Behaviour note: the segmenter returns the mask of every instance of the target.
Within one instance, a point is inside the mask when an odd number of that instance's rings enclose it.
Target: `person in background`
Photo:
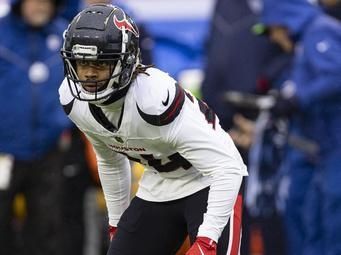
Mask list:
[[[67,143],[62,135],[72,124],[66,117],[58,101],[58,87],[63,78],[63,65],[58,54],[62,44],[62,34],[68,24],[57,16],[62,1],[57,0],[12,0],[11,5],[11,11],[0,20],[0,90],[0,152],[0,254],[26,254],[30,255],[49,254],[60,254],[60,238],[62,222],[61,213],[61,199],[62,175],[61,168],[62,160],[61,145]],[[13,218],[13,201],[18,193],[25,195],[26,215],[22,223],[17,221]]]
[[[237,91],[242,93],[265,94],[271,87],[272,76],[276,76],[287,63],[287,58],[281,49],[276,45],[271,43],[267,38],[258,36],[252,32],[253,27],[258,23],[258,19],[261,8],[260,1],[254,0],[218,0],[216,3],[211,23],[210,35],[207,44],[207,58],[204,71],[204,77],[202,88],[203,99],[221,116],[221,122],[224,128],[229,129],[233,128],[233,117],[239,113],[251,118],[257,116],[257,112],[253,112],[246,108],[238,108],[229,104],[224,98],[224,93],[231,91]]]
[[[88,226],[86,217],[89,210],[86,206],[87,202],[86,199],[91,188],[100,186],[96,178],[93,174],[87,154],[87,142],[84,136],[79,131],[77,127],[73,126],[69,133],[64,134],[68,140],[68,144],[65,149],[63,154],[62,169],[63,176],[62,197],[62,215],[63,219],[62,228],[62,244],[63,249],[61,254],[66,255],[72,255],[76,254],[83,255],[87,254],[88,247],[96,243],[94,240],[90,241],[88,240],[87,236],[91,231]],[[96,247],[98,253],[91,253],[94,255],[99,253],[100,247]],[[95,203],[94,207],[98,205]]]
[[[139,33],[135,23],[121,8],[104,4],[87,7],[77,15],[66,31],[62,54],[65,65],[65,79],[59,89],[60,101],[69,117],[91,141],[96,153],[100,178],[108,209],[111,243],[108,254],[174,254],[189,233],[192,245],[186,255],[205,254],[239,254],[240,233],[241,195],[238,195],[243,178],[247,173],[246,167],[228,134],[223,131],[216,116],[205,103],[197,99],[178,85],[176,81],[159,69],[144,65],[140,62]],[[136,195],[130,203],[130,165],[128,159],[144,164],[146,168]]]
[[[341,174],[338,163],[341,155],[341,57],[341,27],[339,21],[326,14],[317,6],[306,0],[264,0],[264,7],[261,17],[261,21],[267,28],[268,35],[286,51],[294,51],[295,55],[289,79],[283,83],[275,104],[271,111],[273,115],[287,117],[290,121],[289,132],[302,140],[307,141],[314,146],[314,150],[301,150],[290,146],[283,163],[288,170],[290,182],[285,212],[285,226],[287,230],[288,248],[288,255],[313,255],[322,254],[335,255],[341,253],[341,242],[339,233],[341,228],[341,190],[340,186]]]
[[[238,92],[243,94],[264,95],[275,86],[275,82],[290,63],[291,55],[287,54],[277,45],[271,42],[268,38],[257,36],[254,31],[259,20],[259,14],[261,10],[261,1],[253,0],[217,0],[215,6],[212,19],[209,39],[206,43],[208,47],[202,87],[203,98],[208,104],[219,115],[222,127],[228,130],[242,154],[244,161],[248,162],[250,177],[254,167],[249,164],[249,143],[253,141],[251,136],[242,133],[239,128],[246,117],[253,120],[259,115],[259,110],[240,104],[233,104],[225,99],[225,94],[231,92]],[[283,232],[281,226],[281,220],[272,202],[268,202],[268,207],[272,207],[273,213],[262,213],[270,210],[263,205],[261,213],[253,214],[247,207],[244,211],[244,218],[246,223],[244,228],[242,248],[243,254],[248,254],[253,251],[251,246],[254,230],[259,227],[263,240],[264,254],[275,255],[284,254]],[[276,164],[272,164],[271,168],[276,168]],[[266,169],[259,170],[265,173]]]

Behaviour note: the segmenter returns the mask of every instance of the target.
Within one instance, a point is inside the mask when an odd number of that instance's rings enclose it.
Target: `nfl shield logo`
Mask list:
[[[120,137],[116,136],[114,137],[117,142],[122,143],[123,143],[123,139]]]

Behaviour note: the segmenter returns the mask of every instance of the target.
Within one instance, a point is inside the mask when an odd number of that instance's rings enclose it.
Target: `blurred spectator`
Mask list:
[[[99,182],[97,180],[97,175],[92,175],[92,171],[90,171],[90,162],[88,162],[87,151],[87,145],[85,137],[79,132],[78,128],[74,127],[70,132],[64,134],[69,142],[69,146],[65,149],[63,163],[63,187],[62,198],[63,204],[62,208],[63,226],[63,233],[62,237],[63,243],[63,250],[61,254],[66,255],[72,255],[77,254],[81,255],[85,254],[84,247],[85,249],[86,235],[89,230],[86,227],[85,212],[86,196],[87,192],[93,187],[99,186]],[[95,248],[99,250],[99,246]],[[99,206],[94,203],[94,206]]]
[[[63,78],[63,66],[59,54],[62,42],[62,34],[67,24],[62,20],[58,18],[58,9],[61,3],[57,0],[12,0],[11,5],[11,11],[0,20],[0,87],[1,91],[0,96],[0,202],[0,254],[26,254],[30,255],[49,254],[60,254],[60,238],[62,222],[61,213],[61,199],[62,175],[61,169],[62,157],[60,145],[67,141],[61,140],[61,135],[70,125],[58,102],[58,87]],[[15,197],[18,193],[24,194],[26,203],[26,217],[23,222],[14,221],[12,208]],[[20,244],[22,249],[18,251]]]
[[[248,148],[250,144],[250,135],[243,135],[237,130],[240,123],[246,121],[241,115],[254,119],[258,114],[258,110],[229,103],[225,100],[224,93],[235,92],[257,94],[265,94],[272,87],[276,85],[272,84],[277,80],[286,66],[290,64],[291,55],[285,53],[276,45],[272,43],[265,37],[259,37],[251,31],[256,28],[261,7],[261,1],[235,0],[217,0],[215,7],[208,44],[207,59],[205,68],[202,92],[204,99],[216,112],[224,128],[231,131],[231,135],[239,146],[245,161],[248,161]],[[244,225],[243,254],[249,254],[249,245],[247,236],[253,236],[249,232],[257,222],[260,227],[264,245],[264,254],[279,255],[284,253],[283,240],[281,229],[280,220],[274,209],[271,214],[260,214],[248,216],[249,211],[245,209]],[[249,126],[245,123],[245,132]],[[270,206],[276,206],[269,200]],[[251,169],[250,176],[253,174]]]
[[[235,91],[246,93],[251,93],[264,94],[271,88],[273,80],[289,62],[290,56],[285,55],[279,47],[273,44],[266,38],[258,36],[250,31],[258,21],[258,12],[262,6],[256,7],[250,4],[253,1],[241,0],[218,0],[216,3],[209,40],[208,41],[207,62],[205,66],[205,74],[202,89],[203,96],[207,103],[217,112],[220,117],[220,121],[225,128],[229,129],[233,127],[233,116],[237,113],[241,113],[249,117],[255,117],[257,113],[244,108],[236,108],[232,105],[228,105],[224,98],[224,92]]]
[[[340,133],[341,125],[341,26],[337,20],[323,13],[319,7],[310,3],[306,0],[265,0],[261,21],[267,26],[270,38],[281,45],[287,51],[295,50],[295,57],[290,80],[284,83],[272,112],[276,115],[289,117],[291,121],[290,131],[302,140],[317,145],[315,150],[307,151],[290,148],[285,160],[285,165],[289,171],[290,183],[286,211],[286,224],[289,249],[287,254],[294,255],[309,255],[322,254],[335,255],[341,253],[341,242],[339,233],[341,228],[341,187],[339,183],[341,179],[341,173],[337,162],[341,156],[341,137]]]

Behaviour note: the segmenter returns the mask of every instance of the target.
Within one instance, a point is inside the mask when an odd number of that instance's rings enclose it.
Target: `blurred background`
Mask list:
[[[249,172],[244,193],[242,255],[341,255],[341,172],[339,161],[341,157],[341,22],[341,0],[118,0],[109,2],[124,8],[134,19],[140,28],[141,38],[142,60],[144,64],[153,64],[178,80],[179,84],[207,102],[220,119],[220,123],[235,141],[248,167]],[[97,173],[96,160],[90,144],[80,132],[68,121],[59,105],[57,89],[63,78],[62,63],[59,57],[63,31],[75,15],[88,4],[110,1],[78,0],[0,0],[0,246],[0,255],[43,254],[105,255],[109,244],[105,204]],[[143,169],[142,165],[132,163],[132,197],[136,191]],[[189,245],[187,240],[177,255],[184,255]],[[39,20],[39,12],[52,14]],[[39,11],[48,1],[51,6]],[[54,118],[39,118],[45,114]]]

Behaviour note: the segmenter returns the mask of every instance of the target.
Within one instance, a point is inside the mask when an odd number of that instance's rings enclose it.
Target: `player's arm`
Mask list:
[[[207,211],[204,216],[204,220],[202,224],[199,228],[198,237],[208,237],[217,243],[222,231],[227,223],[233,209],[242,181],[242,176],[247,175],[246,167],[243,162],[240,155],[228,134],[222,130],[216,117],[204,103],[193,98],[190,103],[187,98],[181,113],[171,126],[168,138],[178,152],[185,158],[199,171],[205,176],[209,176],[211,180],[211,184],[209,194]]]
[[[128,159],[124,156],[117,153],[111,150],[102,142],[94,137],[95,136],[86,135],[89,140],[93,146],[96,156],[99,174],[100,179],[108,211],[109,225],[115,228],[122,214],[129,204],[130,198],[131,176],[130,165]]]

